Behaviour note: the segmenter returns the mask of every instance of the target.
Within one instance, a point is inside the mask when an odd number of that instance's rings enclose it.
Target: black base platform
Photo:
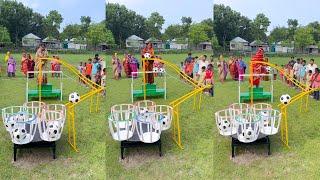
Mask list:
[[[241,142],[237,139],[233,137],[232,138],[231,146],[232,148],[232,158],[236,157],[235,156],[235,147],[239,146],[243,146],[260,145],[267,145],[268,153],[268,155],[271,155],[270,144],[270,140],[268,136],[267,136],[250,143],[245,143]]]
[[[121,159],[124,159],[124,152],[125,148],[143,147],[148,146],[158,146],[159,151],[159,155],[161,158],[162,154],[161,143],[161,137],[157,142],[151,143],[146,143],[139,141],[121,141],[121,148],[120,146],[121,152]]]
[[[37,142],[31,142],[27,144],[20,145],[18,144],[14,144],[13,148],[14,152],[14,161],[16,161],[17,151],[19,149],[37,148],[52,148],[52,151],[53,159],[56,159],[56,146],[55,141],[51,142],[43,141],[39,141]]]

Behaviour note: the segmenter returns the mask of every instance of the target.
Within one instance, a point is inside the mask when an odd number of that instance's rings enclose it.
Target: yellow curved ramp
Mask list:
[[[207,85],[205,86],[201,85],[190,77],[187,74],[180,70],[180,68],[176,65],[168,61],[160,59],[152,58],[150,59],[142,59],[143,64],[147,61],[157,61],[162,63],[166,65],[172,69],[187,82],[194,88],[194,90],[189,92],[186,94],[176,99],[169,103],[173,108],[173,120],[172,122],[173,126],[172,133],[172,137],[174,141],[178,146],[179,148],[183,149],[182,141],[181,137],[180,116],[180,105],[184,102],[192,98],[193,96],[194,100],[193,105],[193,109],[195,109],[200,110],[201,106],[202,96],[202,92],[206,89],[211,87],[211,85]],[[145,66],[143,66],[143,70],[145,73]],[[143,82],[146,82],[145,78]],[[145,98],[146,100],[146,95]]]
[[[92,112],[93,104],[94,106],[94,101],[93,99],[96,94],[96,106],[95,111],[98,112],[99,110],[99,93],[105,89],[106,88],[99,85],[82,75],[76,68],[65,61],[60,59],[60,60],[55,59],[51,58],[42,58],[38,60],[40,61],[44,61],[53,60],[60,63],[70,71],[78,78],[83,81],[83,82],[90,87],[90,91],[85,94],[81,96],[80,100],[76,103],[67,102],[65,105],[67,108],[67,115],[68,137],[68,142],[74,151],[78,152],[79,151],[77,147],[76,138],[75,117],[75,107],[82,102],[90,98],[90,112]],[[39,82],[39,101],[41,101],[41,85]],[[39,76],[42,77],[42,68],[40,65],[39,70]]]

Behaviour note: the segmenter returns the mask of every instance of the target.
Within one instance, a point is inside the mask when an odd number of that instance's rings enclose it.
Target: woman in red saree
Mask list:
[[[27,76],[28,66],[28,61],[26,53],[24,53],[22,54],[21,65],[21,72],[26,76]]]
[[[129,58],[127,54],[124,55],[123,65],[125,73],[127,78],[131,77],[131,70],[130,65]]]
[[[151,43],[147,43],[145,48],[142,50],[141,54],[142,58],[144,58],[144,54],[149,53],[152,59],[153,57],[154,59],[154,50]],[[143,65],[145,67],[145,71],[153,71],[153,62],[155,61],[151,60],[147,60]],[[145,76],[147,77],[145,77],[147,81],[147,83],[152,84],[154,83],[154,74],[152,73],[146,73]]]

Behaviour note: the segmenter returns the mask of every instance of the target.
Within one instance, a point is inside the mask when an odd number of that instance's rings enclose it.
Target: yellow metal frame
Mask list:
[[[67,109],[67,115],[68,137],[68,142],[74,151],[79,152],[76,141],[77,134],[76,136],[75,117],[75,107],[80,103],[84,101],[89,98],[90,98],[90,112],[91,114],[94,104],[93,98],[96,94],[96,103],[95,112],[99,112],[99,100],[100,102],[99,93],[101,92],[106,88],[104,87],[103,87],[90,80],[80,73],[78,71],[75,67],[67,63],[63,60],[59,60],[51,58],[40,58],[42,59],[38,59],[40,62],[39,70],[40,82],[42,82],[42,66],[41,66],[42,61],[55,60],[55,61],[60,63],[74,74],[82,81],[87,85],[89,86],[90,90],[89,92],[81,96],[80,100],[76,103],[71,103],[69,102],[65,104],[65,105]],[[39,101],[41,101],[41,85],[39,82]]]
[[[145,66],[145,62],[151,60],[157,61],[161,63],[163,63],[171,68],[177,73],[187,82],[191,85],[193,86],[194,90],[176,99],[169,103],[169,105],[173,107],[173,119],[172,124],[173,126],[172,131],[172,135],[173,141],[177,144],[180,149],[183,149],[182,141],[181,137],[180,116],[180,105],[193,97],[193,109],[196,110],[200,110],[202,101],[202,91],[208,88],[211,88],[211,85],[204,86],[200,86],[199,84],[186,74],[184,72],[180,71],[179,67],[172,63],[168,61],[154,58],[148,59],[143,58],[142,60],[143,64],[143,72],[145,72],[146,71]],[[146,80],[145,76],[143,76],[144,88],[144,98],[146,101]]]
[[[301,104],[300,105],[300,113],[308,111],[309,94],[315,91],[320,90],[320,88],[316,89],[317,88],[311,89],[306,88],[306,85],[299,82],[292,78],[289,74],[284,72],[284,70],[280,67],[268,62],[258,61],[250,61],[250,72],[251,76],[250,81],[251,90],[253,91],[253,65],[255,64],[259,64],[269,66],[277,70],[281,73],[290,81],[296,86],[300,88],[302,92],[294,96],[288,104],[279,104],[278,106],[282,115],[281,126],[281,139],[283,143],[286,147],[289,147],[288,125],[288,120],[287,107],[292,104],[300,100]],[[251,96],[250,100],[252,106],[253,102],[253,92],[251,92]]]

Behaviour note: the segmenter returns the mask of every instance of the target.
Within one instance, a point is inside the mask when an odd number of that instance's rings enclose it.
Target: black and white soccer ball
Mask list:
[[[162,73],[166,72],[165,71],[165,69],[163,68],[159,68],[159,72]]]
[[[268,126],[269,122],[269,118],[270,114],[269,111],[265,110],[263,112],[262,110],[259,114],[261,119],[260,119],[263,124],[263,126]]]
[[[291,101],[291,98],[289,94],[284,94],[286,95],[282,95],[280,98],[280,101],[281,103],[286,105],[287,104]]]
[[[225,120],[224,120],[220,122],[219,122],[218,126],[219,124],[219,130],[223,132],[227,132],[231,131],[231,125],[229,121]]]
[[[139,110],[139,114],[143,114],[141,115],[148,113],[149,112],[147,107],[140,107]]]
[[[27,136],[27,132],[26,129],[22,128],[14,128],[12,132],[13,139],[18,142],[21,142],[25,140]]]
[[[144,56],[145,59],[150,59],[151,58],[151,54],[149,53],[145,53]]]
[[[269,65],[268,67],[267,65],[266,70],[269,74],[270,73],[272,69]]]
[[[252,128],[250,127],[247,128],[247,129],[242,132],[243,137],[248,141],[249,141],[253,140],[254,136],[254,133]]]
[[[153,70],[154,73],[158,73],[159,71],[158,67],[154,67]]]
[[[56,139],[58,136],[59,138],[59,136],[61,132],[61,126],[59,122],[57,121],[49,121],[47,124],[47,133],[49,138]]]
[[[74,92],[70,94],[69,97],[69,102],[74,103],[76,103],[80,101],[80,95],[76,92]]]
[[[5,124],[6,130],[10,132],[15,126],[18,119],[18,116],[17,115],[13,115],[13,116],[8,117],[6,121],[5,120]]]

